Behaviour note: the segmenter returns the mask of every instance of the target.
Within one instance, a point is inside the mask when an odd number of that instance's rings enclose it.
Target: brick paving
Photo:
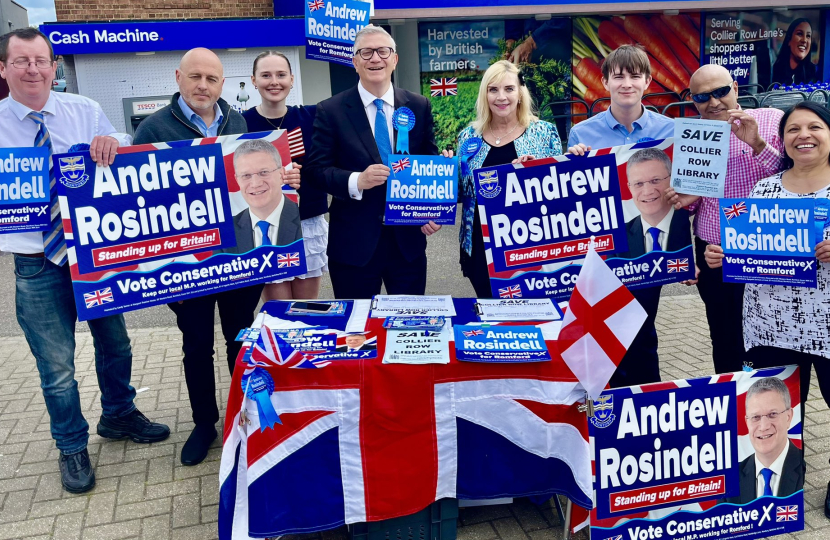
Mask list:
[[[95,539],[208,540],[217,538],[218,476],[221,447],[217,441],[203,464],[190,468],[179,464],[180,449],[193,426],[181,365],[180,336],[175,328],[131,329],[134,357],[132,384],[138,389],[137,406],[152,419],[170,425],[173,435],[161,444],[141,445],[128,441],[106,441],[92,433],[88,450],[96,468],[97,486],[88,494],[70,495],[61,489],[57,464],[58,453],[53,444],[34,362],[23,337],[0,337],[0,451],[0,540],[21,539],[91,540]],[[711,351],[702,303],[697,295],[663,296],[658,324],[663,379],[677,379],[711,374]],[[525,500],[517,500],[513,504],[460,509],[458,540],[554,540],[562,537],[561,521],[549,504],[538,507]],[[803,540],[830,539],[830,521],[823,516],[823,500],[830,473],[827,459],[830,447],[830,415],[813,381],[804,434],[808,472],[805,485],[805,531],[791,537]],[[92,341],[88,333],[78,333],[76,367],[83,409],[93,431],[101,410],[93,359]],[[216,361],[220,404],[225,404],[230,380],[222,361]],[[304,540],[342,540],[348,536],[344,528],[324,533],[304,536]]]

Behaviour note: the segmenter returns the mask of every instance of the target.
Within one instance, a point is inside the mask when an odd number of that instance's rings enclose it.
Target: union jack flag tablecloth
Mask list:
[[[240,380],[246,369],[241,352],[231,388],[223,436],[224,446],[220,472],[219,534],[221,539],[261,538],[285,534],[321,531],[349,523],[382,520],[418,512],[439,498],[485,499],[563,493],[580,505],[591,506],[590,459],[586,417],[577,408],[584,392],[549,340],[552,362],[504,365],[457,362],[452,348],[449,365],[399,365],[380,362],[386,341],[381,319],[366,319],[370,302],[356,300],[342,317],[303,317],[291,322],[285,312],[287,303],[267,303],[257,320],[273,328],[315,324],[378,332],[378,359],[355,361],[335,361],[323,369],[305,370],[271,366],[265,368],[274,378],[275,391],[270,399],[283,424],[261,432],[255,405],[243,400]],[[477,324],[472,299],[456,299],[456,324]],[[554,323],[539,323],[547,339],[556,339]]]

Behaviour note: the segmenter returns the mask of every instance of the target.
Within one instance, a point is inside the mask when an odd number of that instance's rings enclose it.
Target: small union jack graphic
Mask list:
[[[325,6],[324,1],[325,0],[313,0],[315,1],[308,2],[309,11],[313,12],[314,11],[321,9]]]
[[[519,284],[511,286],[505,288],[501,288],[498,290],[500,298],[513,298],[522,297],[521,288]]]
[[[430,79],[430,87],[431,97],[458,95],[457,82],[457,77],[451,78]]]
[[[785,506],[776,506],[776,522],[785,521],[797,521],[798,517],[798,505],[789,505]]]
[[[667,265],[668,273],[676,273],[688,271],[689,265],[687,257],[683,259],[668,260]]]
[[[748,212],[745,202],[739,202],[741,203],[734,204],[730,207],[724,207],[723,209],[726,219],[730,220]]]
[[[623,535],[616,535],[618,536],[611,537],[605,540],[623,540]]]
[[[466,337],[472,337],[478,335],[484,335],[484,331],[476,329],[477,330],[463,331],[463,335]]]
[[[91,293],[84,293],[84,299],[87,308],[102,305],[103,303],[114,302],[111,286],[103,289],[95,291]]]
[[[295,253],[281,254],[277,255],[277,264],[278,268],[282,268],[296,266],[300,266],[299,252],[293,252]]]
[[[392,166],[393,172],[400,172],[410,167],[410,162],[409,158],[405,158],[398,161],[393,162]]]

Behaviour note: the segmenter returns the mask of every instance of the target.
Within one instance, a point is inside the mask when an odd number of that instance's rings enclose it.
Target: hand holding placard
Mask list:
[[[727,164],[729,153],[730,124],[724,121],[675,118],[674,148],[671,187],[680,194],[723,198]]]

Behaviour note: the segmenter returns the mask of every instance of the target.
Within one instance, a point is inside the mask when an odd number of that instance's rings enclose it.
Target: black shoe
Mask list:
[[[827,493],[824,504],[824,513],[827,518],[830,519],[830,483],[828,483],[828,488]]]
[[[101,416],[97,428],[98,435],[111,439],[121,439],[127,437],[138,443],[149,443],[162,441],[168,438],[171,430],[166,425],[149,421],[139,410],[135,409],[130,413],[122,417],[116,418]]]
[[[95,485],[95,475],[92,468],[87,448],[79,452],[67,455],[61,454],[59,461],[59,466],[61,474],[61,482],[63,487],[67,492],[74,493],[82,493],[91,490]]]
[[[201,463],[206,457],[211,444],[218,436],[216,429],[213,425],[199,425],[197,424],[188,438],[182,449],[181,456],[181,461],[183,465],[191,466]]]

